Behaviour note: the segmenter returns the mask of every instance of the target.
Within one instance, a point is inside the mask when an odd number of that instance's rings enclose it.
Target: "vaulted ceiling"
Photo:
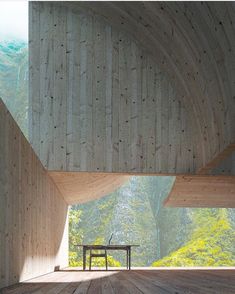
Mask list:
[[[219,165],[219,159],[235,145],[235,26],[233,22],[235,17],[235,6],[233,2],[116,2],[80,2],[37,2],[32,4],[30,40],[30,71],[32,127],[32,135],[31,142],[44,165],[51,170],[76,171],[174,173],[196,173],[200,170],[209,170],[212,161]]]
[[[126,2],[82,2],[69,4],[75,11],[79,11],[83,8],[99,15],[109,23],[133,36],[154,58],[161,67],[166,71],[190,113],[192,119],[195,123],[195,128],[191,130],[199,139],[198,144],[202,150],[203,164],[223,150],[227,146],[235,141],[235,31],[235,4],[231,2],[159,2],[152,1],[138,2]]]

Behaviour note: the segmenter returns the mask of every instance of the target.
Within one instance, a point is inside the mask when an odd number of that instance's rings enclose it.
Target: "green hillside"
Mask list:
[[[26,42],[16,40],[14,41],[6,41],[0,43],[0,96],[5,103],[18,124],[26,136],[28,135],[28,46]]]
[[[192,212],[194,226],[194,230],[190,236],[190,240],[183,246],[174,252],[160,260],[153,263],[152,266],[218,266],[235,266],[235,248],[234,244],[235,238],[235,232],[229,219],[228,214],[228,210],[224,209],[194,209]]]
[[[162,204],[164,200],[171,188],[174,178],[172,177],[132,177],[128,183],[113,193],[101,199],[84,204],[72,206],[70,210],[70,249],[71,265],[81,265],[81,252],[72,244],[85,243],[97,243],[97,240],[106,245],[112,232],[113,235],[112,243],[125,244],[138,244],[141,246],[133,250],[133,266],[140,266],[235,266],[235,248],[234,243],[235,239],[234,220],[235,213],[233,209],[197,209],[175,208],[164,208]],[[125,266],[125,256],[119,252],[113,252],[111,256]]]

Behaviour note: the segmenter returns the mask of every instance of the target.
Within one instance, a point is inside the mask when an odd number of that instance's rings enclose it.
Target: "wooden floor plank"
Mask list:
[[[112,287],[111,283],[109,279],[109,277],[105,277],[101,279],[102,294],[113,294],[115,293]]]
[[[138,271],[139,274],[145,275],[147,280],[151,279],[153,283],[157,285],[160,289],[165,290],[169,293],[178,293],[183,294],[194,293],[198,293],[198,288],[196,283],[187,277],[185,281],[182,281],[180,276],[176,273],[171,273],[171,275],[167,274],[167,275],[160,273],[159,272],[157,276],[154,272]]]
[[[125,294],[129,293],[125,285],[124,283],[123,285],[123,279],[121,279],[117,277],[115,276],[117,275],[113,275],[109,276],[109,277],[114,293],[118,294],[120,293]]]
[[[155,275],[149,275],[148,273],[140,271],[136,271],[135,274],[141,280],[146,280],[146,282],[149,282],[156,286],[161,292],[167,294],[172,293],[178,289],[176,289],[169,285],[169,283],[164,283]]]
[[[94,271],[66,270],[45,275],[26,282],[11,286],[0,290],[0,294],[89,294],[161,294],[235,294],[235,270],[212,270],[203,270],[163,269],[139,269],[129,271],[125,270],[119,271],[115,270],[109,271]]]
[[[85,281],[81,283],[73,293],[74,294],[86,294],[89,288],[91,281],[89,280],[90,281]]]
[[[142,294],[143,292],[138,289],[135,285],[126,279],[126,275],[121,272],[120,271],[120,275],[122,275],[124,279],[123,278],[122,284],[123,282],[123,286],[127,288],[129,293],[132,294]]]
[[[144,278],[139,279],[141,278],[134,272],[130,273],[127,276],[128,281],[132,282],[138,289],[144,293],[149,294],[155,293],[158,294],[169,294],[169,292],[163,291],[158,287],[149,281],[148,281]]]
[[[74,283],[69,283],[66,288],[65,288],[60,292],[58,293],[61,294],[70,294],[75,292],[75,291],[78,287],[80,283],[72,282]]]
[[[13,288],[9,288],[1,290],[0,291],[1,294],[20,294],[31,293],[40,289],[46,285],[44,284],[36,284],[32,283],[34,284],[25,284],[13,285],[15,286],[14,290]]]
[[[145,274],[147,273],[141,273],[147,276],[147,278],[153,279],[154,277],[156,283],[159,285],[160,282],[160,287],[168,291],[168,293],[177,293],[184,294],[193,293],[203,293],[212,294],[212,293],[209,289],[206,293],[204,288],[202,292],[201,292],[199,284],[200,286],[201,277],[200,277],[195,281],[192,275],[186,275],[186,277],[183,273],[183,277],[179,272],[172,272],[171,274],[167,273],[159,273],[159,275],[157,275],[153,273],[149,273],[149,275]]]
[[[87,292],[87,294],[102,294],[101,279],[95,279],[93,280],[92,280],[89,288]]]

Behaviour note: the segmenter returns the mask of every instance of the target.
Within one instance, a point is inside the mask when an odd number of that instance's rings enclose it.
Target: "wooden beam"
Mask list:
[[[171,191],[169,195],[164,202],[164,206],[169,207],[208,207],[235,208],[235,176],[177,176],[175,182]]]
[[[218,154],[208,163],[203,167],[197,171],[197,174],[204,175],[208,175],[214,168],[218,167],[218,166],[221,162],[232,154],[235,150],[235,143],[231,143],[233,144],[228,145],[223,151]]]
[[[72,204],[82,203],[97,199],[106,195],[114,191],[126,182],[131,176],[122,174],[102,173],[76,172],[48,172],[57,186],[67,203]]]

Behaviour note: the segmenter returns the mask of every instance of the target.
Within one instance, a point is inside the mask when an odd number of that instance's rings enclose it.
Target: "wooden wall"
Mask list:
[[[162,173],[193,172],[196,168],[196,164],[202,164],[201,149],[197,135],[196,125],[181,98],[175,90],[168,77],[154,60],[134,39],[124,32],[114,28],[97,16],[81,11],[77,12],[72,8],[63,6],[64,3],[36,2],[30,2],[30,39],[29,43],[30,55],[30,107],[31,125],[30,136],[33,147],[46,168],[50,170],[75,171],[134,172]]]
[[[234,22],[235,14],[235,6],[233,2],[191,2],[175,1],[171,2],[163,1],[140,1],[135,3],[122,1],[114,2],[110,1],[104,2],[80,1],[76,3],[72,2],[66,4],[75,11],[83,9],[102,16],[112,26],[129,34],[152,55],[154,59],[169,76],[180,96],[180,99],[187,109],[189,115],[196,125],[187,136],[191,142],[194,135],[199,149],[196,165],[198,169],[204,167],[226,148],[235,141],[235,30]]]
[[[202,168],[235,140],[235,89],[234,76],[235,44],[233,19],[235,14],[234,4],[228,3],[169,3],[148,1],[135,3],[129,2],[92,2],[30,3],[30,84],[31,141],[37,153],[45,166],[52,170],[77,171],[90,171],[192,173]]]
[[[0,99],[0,210],[0,288],[53,271],[55,266],[59,265],[63,267],[67,265],[68,244],[67,219],[67,205],[57,188],[43,167],[26,139]]]
[[[235,177],[235,150],[230,156],[225,159],[215,168],[211,171],[211,174],[214,175],[234,175]],[[234,180],[235,182],[235,179]]]

